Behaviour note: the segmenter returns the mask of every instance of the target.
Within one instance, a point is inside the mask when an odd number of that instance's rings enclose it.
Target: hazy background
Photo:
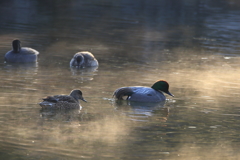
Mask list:
[[[231,159],[239,159],[240,131],[240,74],[239,56],[240,46],[240,2],[236,0],[126,0],[92,0],[88,1],[78,0],[0,0],[0,49],[1,53],[0,74],[1,81],[0,92],[0,159],[120,159],[178,159],[182,160],[195,159]],[[116,104],[112,98],[113,90],[123,86],[150,86],[159,79],[166,79],[170,85],[170,91],[175,97],[168,97],[166,104],[144,104],[126,103]],[[42,110],[38,104],[43,96],[59,94],[69,94],[72,89],[80,89],[88,103],[81,102],[83,108],[79,110],[57,111]],[[41,53],[37,64],[10,64],[4,63],[4,54],[11,49],[11,41],[16,38],[20,39],[23,47],[32,47]],[[74,53],[85,50],[91,51],[99,61],[99,68],[75,70],[69,67],[69,63]]]

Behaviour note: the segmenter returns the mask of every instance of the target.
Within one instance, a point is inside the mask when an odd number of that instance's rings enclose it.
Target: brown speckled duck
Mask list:
[[[72,90],[70,94],[71,95],[59,95],[49,96],[45,98],[43,98],[43,101],[38,104],[43,108],[60,109],[75,109],[80,108],[80,104],[79,99],[84,101],[87,102],[84,98],[83,99],[82,92],[79,90]]]

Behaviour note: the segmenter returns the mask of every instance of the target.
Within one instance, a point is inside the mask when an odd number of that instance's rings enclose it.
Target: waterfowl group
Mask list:
[[[36,62],[39,54],[39,52],[34,49],[27,47],[21,47],[21,43],[20,40],[16,39],[12,41],[12,50],[8,51],[5,55],[5,60],[6,62],[17,63],[21,63]],[[81,51],[83,52],[79,52],[74,55],[70,62],[70,66],[73,67],[81,68],[90,67],[96,67],[98,66],[98,62],[97,60],[91,52],[85,51]]]
[[[137,86],[123,87],[116,89],[114,93],[113,92],[113,97],[117,100],[124,100],[136,102],[161,102],[166,100],[164,93],[169,94],[167,95],[173,96],[169,91],[169,83],[163,80],[156,81],[151,87]],[[42,99],[44,100],[38,104],[43,108],[63,109],[79,108],[80,104],[79,99],[83,101],[88,102],[83,98],[81,90],[72,90],[70,95],[59,95],[49,96]],[[21,47],[21,42],[17,39],[12,41],[12,50],[7,52],[5,55],[5,62],[21,63],[36,62],[39,54],[39,52],[31,48],[25,47]],[[87,51],[83,51],[75,54],[70,62],[70,67],[82,68],[89,67],[97,67],[99,64],[97,60],[92,53]]]

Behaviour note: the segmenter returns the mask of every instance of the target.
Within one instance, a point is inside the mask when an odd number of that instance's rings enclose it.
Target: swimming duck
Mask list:
[[[97,60],[91,52],[85,51],[81,51],[83,52],[79,52],[74,55],[70,62],[70,66],[73,67],[83,68],[86,67],[94,67],[98,66],[98,62]]]
[[[78,99],[82,100],[86,102],[88,102],[83,98],[82,93],[80,90],[72,90],[70,94],[71,95],[59,95],[49,96],[45,98],[43,98],[43,101],[39,103],[40,106],[44,108],[62,109],[68,109],[79,108],[80,107],[80,103]]]
[[[8,62],[21,63],[32,62],[36,62],[38,57],[37,57],[39,53],[39,52],[31,48],[25,47],[21,47],[21,43],[20,40],[16,39],[17,40],[13,40],[12,45],[13,50],[12,48],[12,50],[7,52],[5,55],[5,61]]]
[[[166,99],[166,98],[163,93],[163,92],[169,95],[175,97],[167,90],[169,89],[169,85],[166,81],[162,80],[159,80],[153,84],[151,88],[149,87],[137,86],[127,87],[123,87],[119,88],[114,92],[113,96],[118,100],[123,100],[123,96],[127,96],[126,100],[140,102],[158,102],[165,101]]]

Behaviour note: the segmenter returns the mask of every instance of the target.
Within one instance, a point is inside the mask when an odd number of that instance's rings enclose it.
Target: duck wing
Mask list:
[[[57,102],[62,101],[70,103],[76,103],[77,102],[72,96],[64,95],[57,95],[53,96],[49,96],[43,99],[45,101],[57,103]]]

